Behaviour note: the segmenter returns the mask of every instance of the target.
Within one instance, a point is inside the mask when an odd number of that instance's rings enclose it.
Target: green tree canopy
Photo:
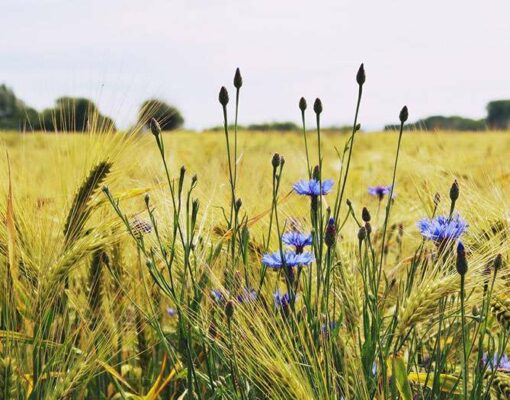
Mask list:
[[[91,130],[98,131],[107,131],[116,130],[115,125],[113,120],[109,117],[101,114],[94,102],[85,98],[61,97],[56,100],[54,108],[46,109],[41,113],[40,124],[41,129],[48,131],[71,131],[82,132]]]
[[[487,116],[487,122],[488,126],[492,129],[510,129],[510,100],[499,100],[488,103],[487,108],[488,115]]]
[[[9,130],[16,130],[33,129],[33,126],[38,124],[38,115],[37,111],[30,107],[29,107],[22,101],[16,97],[13,91],[4,84],[0,85],[0,129]]]
[[[179,128],[184,124],[184,120],[179,110],[175,107],[159,99],[151,99],[144,101],[140,107],[138,117],[138,124],[148,127],[149,122],[151,118],[155,118],[159,123],[163,131],[175,130]]]

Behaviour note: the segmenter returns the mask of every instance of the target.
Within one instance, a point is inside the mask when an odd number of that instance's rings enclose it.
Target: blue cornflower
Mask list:
[[[177,310],[176,309],[172,307],[168,307],[167,309],[167,313],[169,317],[173,317],[177,314]]]
[[[324,180],[321,182],[315,179],[311,179],[309,180],[301,180],[297,182],[293,185],[293,188],[296,193],[300,195],[315,196],[324,195],[328,194],[331,190],[334,184],[333,180],[329,179]]]
[[[255,301],[257,298],[257,294],[255,290],[251,288],[247,289],[248,288],[244,288],[240,294],[237,297],[238,302],[242,304],[243,303],[247,303]]]
[[[510,360],[508,356],[506,355],[502,355],[494,354],[492,359],[488,359],[488,357],[487,353],[484,353],[482,359],[484,365],[488,365],[489,370],[506,370],[510,371]]]
[[[224,293],[217,289],[215,289],[211,291],[211,296],[216,302],[221,304],[225,302],[226,300]]]
[[[389,195],[390,194],[392,189],[392,185],[387,185],[389,186],[378,186],[370,187],[368,188],[368,192],[370,195],[378,197],[379,201],[383,199],[385,195]]]
[[[296,253],[302,253],[305,246],[310,246],[312,243],[312,234],[304,234],[300,232],[296,231],[292,231],[286,233],[282,235],[282,242],[287,245],[295,247]]]
[[[274,300],[274,304],[276,308],[284,308],[288,307],[291,301],[292,297],[287,293],[281,293],[278,289],[273,295]]]
[[[417,223],[417,226],[423,236],[427,239],[432,240],[439,244],[449,240],[457,240],[465,231],[468,225],[457,213],[451,219],[445,216],[438,216],[432,219],[424,218]]]
[[[284,265],[288,267],[293,267],[297,265],[307,265],[314,261],[314,256],[308,252],[299,254],[292,252],[283,252],[283,261],[282,258],[282,253],[279,251],[275,251],[277,252],[264,254],[262,258],[262,263],[268,267],[276,269],[280,268]]]

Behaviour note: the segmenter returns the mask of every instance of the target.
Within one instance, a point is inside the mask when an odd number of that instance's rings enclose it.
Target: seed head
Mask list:
[[[223,86],[222,86],[219,93],[219,100],[220,104],[225,108],[229,101],[229,97],[227,89]]]
[[[468,268],[467,261],[465,253],[465,249],[463,243],[459,242],[457,246],[457,251],[456,268],[458,273],[462,276],[466,274]]]
[[[400,118],[401,123],[403,123],[407,121],[409,115],[408,114],[408,110],[407,106],[404,106],[401,110],[399,116],[399,120]]]
[[[305,111],[307,107],[307,103],[305,98],[303,97],[302,96],[299,102],[299,107],[302,112],[304,112]]]
[[[155,118],[151,118],[150,123],[150,127],[152,134],[156,137],[158,137],[161,133],[161,129],[160,125],[156,119]]]
[[[459,186],[457,180],[454,180],[454,181],[450,189],[450,198],[452,202],[456,202],[456,201],[459,197],[460,189],[459,191]]]
[[[322,103],[320,99],[318,98],[317,97],[314,103],[314,107],[313,108],[315,113],[319,115],[320,114],[322,113],[323,109]]]
[[[365,222],[370,222],[371,218],[371,216],[367,208],[365,207],[363,207],[362,212],[362,220]]]
[[[233,82],[236,89],[240,89],[242,87],[243,81],[239,68],[237,68],[235,74]]]
[[[365,83],[366,77],[365,71],[364,68],[364,64],[362,63],[359,68],[357,73],[356,80],[359,86],[361,86]]]
[[[272,165],[275,170],[280,164],[281,160],[281,159],[279,154],[277,153],[275,153],[272,158]]]
[[[228,320],[230,321],[232,318],[234,314],[234,304],[232,300],[230,300],[226,303],[225,308],[225,314]]]

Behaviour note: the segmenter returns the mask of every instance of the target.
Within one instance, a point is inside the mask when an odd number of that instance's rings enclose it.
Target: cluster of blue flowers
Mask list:
[[[456,214],[450,218],[445,216],[438,216],[432,219],[424,218],[417,223],[417,226],[424,238],[431,240],[438,244],[444,243],[446,241],[453,241],[458,240],[467,229],[468,225],[458,214]]]
[[[482,360],[483,364],[487,366],[491,370],[496,370],[510,372],[510,360],[508,356],[506,355],[502,355],[494,354],[492,359],[488,358],[488,354],[484,352]]]

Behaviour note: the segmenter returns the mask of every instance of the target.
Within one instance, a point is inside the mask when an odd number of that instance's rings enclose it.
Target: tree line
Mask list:
[[[440,115],[428,117],[407,125],[404,129],[411,130],[441,130],[464,131],[504,130],[510,130],[510,100],[499,100],[489,102],[486,107],[487,113],[486,117],[482,119],[473,119],[456,116],[440,116]],[[386,125],[384,130],[396,130],[400,126],[392,125]]]
[[[0,130],[37,131],[71,131],[75,132],[96,131],[108,132],[116,130],[116,125],[112,118],[101,113],[95,103],[89,99],[80,97],[61,97],[55,100],[55,105],[40,112],[27,105],[21,100],[17,98],[13,91],[3,83],[0,87]],[[182,127],[184,120],[180,112],[177,108],[158,99],[150,99],[143,102],[138,111],[137,126],[146,125],[151,118],[156,118],[160,124],[162,130],[172,130]]]

